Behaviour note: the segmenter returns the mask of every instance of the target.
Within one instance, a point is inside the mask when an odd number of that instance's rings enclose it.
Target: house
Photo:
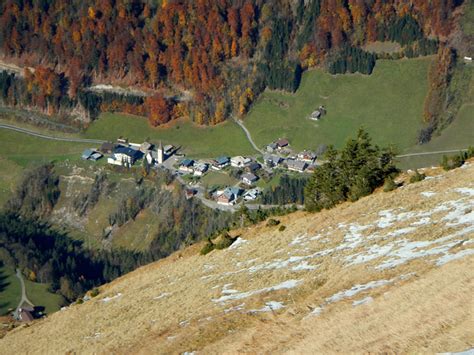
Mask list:
[[[244,167],[251,162],[251,159],[249,158],[243,157],[241,156],[231,157],[231,166],[234,167],[239,168]]]
[[[82,154],[81,158],[84,160],[88,160],[92,155],[93,153],[94,155],[94,150],[90,149],[85,149]]]
[[[289,141],[286,139],[280,139],[275,142],[277,146],[277,149],[281,149],[288,146],[289,145]]]
[[[320,119],[322,114],[321,115],[321,111],[317,110],[313,112],[312,111],[310,118],[310,119],[314,120],[318,120]]]
[[[467,62],[471,62],[473,59],[473,58],[468,56],[464,56],[464,60]]]
[[[193,172],[194,170],[193,165],[194,167],[194,160],[190,159],[185,159],[180,163],[179,168],[179,170],[185,172]]]
[[[124,166],[130,166],[134,164],[136,160],[140,159],[144,155],[139,150],[133,149],[129,147],[122,146],[118,146],[114,151],[112,157],[108,158],[107,161],[110,164]]]
[[[163,149],[164,150],[164,154],[167,156],[173,155],[172,154],[175,148],[173,145],[165,145]]]
[[[209,164],[200,162],[201,163],[196,164],[194,168],[194,176],[203,176],[206,171],[207,173],[208,167],[208,165]]]
[[[103,155],[101,153],[95,152],[89,157],[90,160],[95,161],[96,161],[103,157]]]
[[[305,150],[302,152],[298,153],[297,158],[297,160],[303,161],[309,163],[313,163],[316,159],[316,155],[315,153],[310,151]]]
[[[116,144],[111,142],[104,142],[99,149],[99,153],[100,152],[104,154],[111,154],[116,147]]]
[[[288,158],[287,163],[288,170],[300,172],[304,172],[307,166],[307,163],[303,161],[297,160],[289,159]]]
[[[252,201],[257,199],[258,197],[262,192],[260,188],[256,187],[245,192],[244,196],[243,194],[244,201]]]
[[[272,153],[276,150],[278,146],[277,145],[274,141],[273,143],[269,144],[266,148],[267,152]]]
[[[142,153],[146,154],[147,152],[153,148],[153,146],[152,144],[147,142],[143,142],[139,147],[139,149]]]
[[[224,191],[217,195],[217,203],[223,205],[233,205],[235,202],[235,197],[233,193],[228,189],[225,189]]]
[[[128,138],[119,137],[117,140],[117,143],[122,144],[128,144]]]
[[[259,178],[255,175],[251,173],[246,173],[241,176],[241,179],[244,184],[251,185],[257,181],[258,179]]]
[[[213,163],[212,168],[215,170],[220,170],[229,165],[230,161],[230,159],[229,158],[225,156],[221,156],[214,160]]]
[[[192,198],[197,192],[195,189],[186,189],[185,194],[186,199],[188,199],[188,200]]]
[[[241,188],[237,187],[229,187],[225,190],[228,190],[233,194],[235,198],[237,198],[242,194],[243,190]]]
[[[246,168],[247,171],[251,173],[254,173],[260,169],[261,169],[261,164],[260,164],[257,162],[251,162]]]
[[[265,155],[264,157],[264,161],[267,166],[270,167],[276,167],[281,164],[282,160],[282,158],[276,155]]]
[[[34,310],[32,307],[24,306],[26,307],[21,307],[18,309],[18,313],[17,316],[19,321],[26,322],[30,322],[34,320],[34,318],[32,312],[34,312]]]

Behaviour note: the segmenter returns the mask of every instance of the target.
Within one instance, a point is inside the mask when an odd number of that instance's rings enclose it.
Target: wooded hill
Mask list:
[[[232,1],[228,0],[170,1],[123,0],[23,1],[6,0],[0,6],[0,51],[6,60],[35,68],[34,72],[26,69],[23,77],[3,75],[0,81],[0,100],[7,105],[34,108],[53,114],[73,112],[87,121],[94,118],[99,111],[120,111],[148,116],[151,124],[156,126],[179,116],[189,116],[199,124],[216,124],[235,114],[244,115],[253,101],[265,87],[294,91],[298,88],[301,72],[308,67],[324,65],[333,73],[356,72],[371,74],[377,56],[362,51],[361,46],[371,41],[395,41],[402,45],[406,56],[424,55],[436,51],[438,39],[445,38],[452,29],[452,14],[461,1],[406,1],[318,0]],[[98,94],[87,89],[92,83],[109,83],[140,88],[145,92],[145,97],[119,94]]]

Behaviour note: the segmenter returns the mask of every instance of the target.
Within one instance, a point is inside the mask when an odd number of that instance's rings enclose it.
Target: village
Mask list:
[[[118,138],[116,142],[106,142],[96,149],[86,149],[82,154],[82,159],[93,162],[103,159],[110,165],[128,168],[139,165],[152,169],[168,169],[185,187],[186,198],[190,199],[196,196],[208,207],[224,210],[234,210],[242,204],[246,204],[250,207],[260,206],[257,202],[268,182],[275,176],[282,173],[303,174],[311,174],[319,163],[315,152],[307,150],[295,153],[287,138],[280,138],[268,144],[262,149],[263,154],[254,156],[219,156],[208,159],[194,159],[182,153],[181,148],[170,144],[164,145],[160,142],[156,145],[148,142],[136,143],[130,142],[125,138]],[[205,176],[216,172],[230,176],[236,183],[226,186],[208,186],[202,181]]]

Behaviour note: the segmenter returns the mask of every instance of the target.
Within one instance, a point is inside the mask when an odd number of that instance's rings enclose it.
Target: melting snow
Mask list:
[[[270,301],[265,303],[265,306],[259,309],[256,309],[249,311],[253,313],[260,312],[266,312],[275,311],[284,308],[284,306],[282,302],[272,301]]]
[[[264,288],[257,290],[221,296],[220,298],[216,299],[212,299],[213,302],[225,302],[231,300],[236,300],[246,298],[255,295],[267,292],[275,291],[285,289],[290,289],[295,287],[303,281],[301,280],[295,280],[291,279],[293,280],[288,280],[274,286]]]
[[[430,198],[431,197],[435,195],[436,195],[436,193],[431,191],[427,191],[419,193],[424,197]]]
[[[356,306],[367,304],[373,302],[373,298],[369,296],[359,300],[353,301],[352,305],[355,307]]]
[[[172,294],[168,292],[164,292],[160,294],[160,295],[153,298],[154,300],[158,300],[162,298],[167,297],[171,295]]]
[[[474,188],[457,188],[453,190],[455,191],[462,194],[470,196],[474,196]]]
[[[437,260],[436,265],[440,266],[445,264],[451,261],[459,259],[464,257],[470,255],[474,254],[474,249],[466,249],[454,254],[452,254],[446,253],[445,255],[441,257]]]
[[[228,249],[236,249],[240,247],[244,244],[248,243],[248,241],[241,238],[239,236],[232,244]]]
[[[228,308],[224,310],[224,313],[234,312],[235,311],[239,311],[244,309],[245,303],[242,303],[242,304],[232,307]]]
[[[110,301],[118,298],[122,296],[122,294],[121,293],[117,293],[117,294],[111,297],[106,297],[100,301],[104,302],[110,302]]]
[[[366,284],[359,284],[354,286],[350,289],[339,292],[328,298],[326,300],[327,303],[333,303],[353,296],[361,292],[386,285],[394,282],[391,280],[378,280],[376,281],[372,281]]]

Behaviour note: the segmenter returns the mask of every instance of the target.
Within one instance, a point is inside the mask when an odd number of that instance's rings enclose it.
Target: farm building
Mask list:
[[[107,161],[110,164],[124,166],[131,166],[139,159],[144,155],[138,150],[123,146],[118,146],[114,151],[112,157],[108,158]]]

